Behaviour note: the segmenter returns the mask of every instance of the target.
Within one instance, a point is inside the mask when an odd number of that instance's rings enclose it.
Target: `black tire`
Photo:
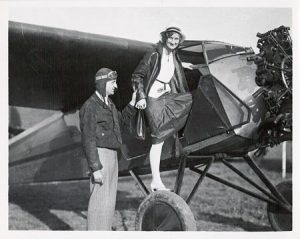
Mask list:
[[[292,229],[292,213],[289,212],[279,206],[269,203],[267,209],[269,221],[274,231],[291,231]],[[286,180],[276,185],[277,190],[281,193],[288,202],[292,205],[292,181],[290,180]]]
[[[166,191],[160,191],[149,194],[143,201],[140,205],[137,212],[135,223],[135,229],[138,231],[197,231],[196,224],[193,214],[185,201],[181,197],[174,193]]]

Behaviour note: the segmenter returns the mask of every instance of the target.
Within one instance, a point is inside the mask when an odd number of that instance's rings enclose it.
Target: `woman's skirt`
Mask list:
[[[155,144],[162,142],[180,130],[185,124],[191,108],[192,104],[192,95],[188,92],[183,93],[168,93],[157,98],[147,97],[147,106],[145,110],[148,122],[151,132],[152,142]]]

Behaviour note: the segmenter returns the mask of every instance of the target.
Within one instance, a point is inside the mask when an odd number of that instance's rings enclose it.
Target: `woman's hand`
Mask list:
[[[192,70],[194,69],[194,65],[192,63],[182,62],[182,66],[185,68]]]
[[[146,107],[146,100],[144,99],[142,99],[137,102],[135,107],[139,109],[145,109]]]

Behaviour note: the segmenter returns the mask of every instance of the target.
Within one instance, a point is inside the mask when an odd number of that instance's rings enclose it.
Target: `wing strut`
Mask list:
[[[215,156],[211,156],[210,159],[203,172],[200,176],[194,187],[192,191],[188,197],[186,201],[186,202],[188,205],[190,201],[196,192],[200,184],[203,180],[205,176],[206,176],[208,171],[215,159]],[[191,170],[193,169],[191,168],[190,168]]]
[[[149,192],[147,188],[141,179],[133,170],[129,170],[130,175],[131,175],[140,188],[142,192],[144,195],[145,196],[149,195]]]
[[[246,194],[266,202],[274,206],[278,206],[287,211],[285,212],[292,213],[292,205],[283,196],[279,191],[269,180],[258,167],[254,161],[248,156],[245,156],[244,159],[249,165],[255,173],[261,180],[268,189],[270,190],[271,194],[269,193],[248,177],[237,169],[224,159],[221,160],[226,166],[246,181],[264,194],[265,195],[261,195],[248,189],[244,187],[239,186],[226,180],[209,173],[207,172],[210,162],[206,167],[204,171],[194,166],[190,167],[190,171],[191,170],[201,175],[198,181],[194,187],[192,192],[187,200],[187,204],[188,203],[201,182],[204,176],[204,175],[209,178]]]
[[[271,192],[275,197],[276,197],[290,209],[291,207],[290,203],[286,200],[283,196],[270,181],[266,176],[259,168],[252,158],[251,157],[247,155],[244,159],[254,171],[256,174],[260,179],[266,186]]]
[[[174,192],[179,195],[181,190],[182,183],[184,175],[184,173],[186,165],[186,155],[182,155],[180,159],[180,163],[178,169],[178,171],[175,184],[174,188]]]

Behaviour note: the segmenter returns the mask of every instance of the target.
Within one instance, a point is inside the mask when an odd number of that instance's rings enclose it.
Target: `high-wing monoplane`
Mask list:
[[[161,171],[178,170],[173,192],[160,192],[150,193],[140,176],[150,172],[148,154],[151,143],[148,136],[145,141],[137,139],[130,128],[123,129],[123,151],[119,163],[119,176],[131,175],[140,187],[145,197],[137,212],[136,223],[136,230],[196,230],[194,217],[188,205],[205,177],[215,180],[267,203],[270,222],[274,230],[292,230],[292,181],[285,181],[275,186],[271,183],[249,154],[254,151],[256,156],[262,153],[266,148],[291,139],[292,131],[291,115],[292,91],[292,42],[287,27],[282,26],[258,36],[259,54],[255,54],[252,49],[216,41],[185,41],[179,49],[179,54],[182,61],[194,64],[193,70],[184,70],[193,98],[193,104],[185,127],[178,133],[183,149],[182,157],[175,157],[173,137],[164,144],[161,166]],[[118,71],[118,91],[113,97],[113,101],[120,110],[129,102],[132,92],[131,75],[146,51],[153,47],[154,44],[106,36],[15,22],[9,22],[9,94],[10,116],[9,165],[9,184],[71,180],[87,178],[87,165],[81,146],[78,111],[82,104],[94,92],[94,74],[101,67],[107,67]],[[53,110],[53,114],[25,130],[17,129],[13,124],[20,115],[16,107],[27,107]],[[214,161],[219,161],[257,189],[260,192],[254,192],[222,179],[222,175],[213,175],[208,171]],[[186,200],[179,196],[186,168],[199,174],[199,178]],[[246,161],[263,183],[264,187],[256,183],[232,164],[231,158],[241,158]]]

